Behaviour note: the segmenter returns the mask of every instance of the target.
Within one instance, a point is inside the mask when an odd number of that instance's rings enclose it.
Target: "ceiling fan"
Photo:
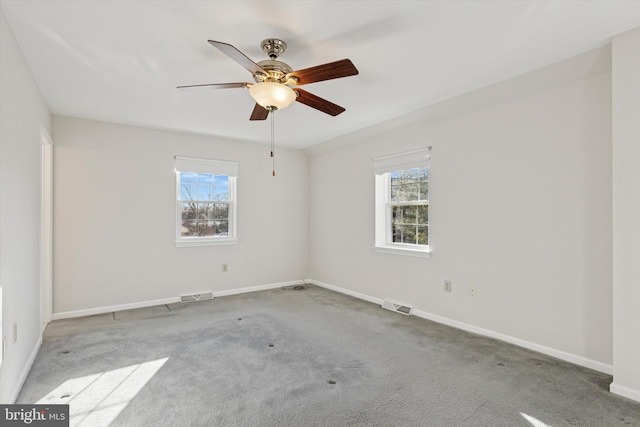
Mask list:
[[[271,58],[256,63],[231,44],[210,40],[208,42],[251,72],[256,83],[245,82],[178,86],[181,90],[248,88],[252,97],[257,101],[249,120],[265,120],[270,112],[285,108],[296,101],[335,117],[346,110],[344,108],[299,88],[299,86],[322,81],[357,75],[358,71],[349,59],[345,59],[300,70],[295,71],[287,64],[277,60],[278,56],[285,52],[287,46],[285,42],[279,39],[272,38],[261,41],[262,50]]]

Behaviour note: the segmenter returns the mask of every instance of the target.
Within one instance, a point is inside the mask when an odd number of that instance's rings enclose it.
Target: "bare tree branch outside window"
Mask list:
[[[229,236],[229,180],[227,175],[200,174],[191,172],[180,172],[180,199],[182,220],[181,233],[183,237],[208,237]]]

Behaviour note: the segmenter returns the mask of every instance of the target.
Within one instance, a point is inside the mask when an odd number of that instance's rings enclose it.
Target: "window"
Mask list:
[[[375,182],[375,247],[377,251],[381,252],[419,256],[429,256],[429,194],[430,148],[373,159],[376,177]]]
[[[182,157],[175,157],[176,181],[176,201],[177,205],[176,226],[176,246],[195,246],[237,243],[236,232],[236,180],[238,163],[234,162]]]

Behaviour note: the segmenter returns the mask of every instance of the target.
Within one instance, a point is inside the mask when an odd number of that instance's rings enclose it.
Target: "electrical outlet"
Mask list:
[[[444,283],[444,291],[447,292],[452,292],[452,282],[449,280],[445,280]]]
[[[224,263],[223,265],[222,263],[222,272],[228,272],[228,268],[229,268],[228,264]]]
[[[16,343],[18,338],[18,334],[17,323],[14,323],[13,326],[13,343]]]
[[[476,296],[477,292],[477,290],[476,286],[471,286],[469,290],[470,297],[471,296]]]

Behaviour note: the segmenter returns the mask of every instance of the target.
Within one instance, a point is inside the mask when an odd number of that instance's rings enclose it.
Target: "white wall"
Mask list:
[[[308,171],[306,156],[301,151],[277,149],[277,177],[271,177],[271,163],[267,146],[133,127],[59,116],[54,116],[53,137],[55,141],[54,162],[54,314],[67,313],[176,297],[181,294],[205,290],[222,291],[301,280],[307,272],[308,205],[307,201]],[[175,183],[174,160],[175,155],[239,161],[238,192],[238,245],[175,248]],[[229,263],[229,272],[221,273],[221,263]]]
[[[612,66],[613,82],[613,279],[614,334],[613,338],[614,368],[614,382],[611,386],[612,392],[640,401],[640,187],[640,78],[640,28],[614,37]]]
[[[315,150],[310,160],[310,276],[319,282],[376,298],[394,298],[414,305],[418,310],[540,348],[591,367],[610,372],[612,361],[612,332],[611,95],[611,74],[607,72],[567,82],[572,73],[554,64],[559,83],[543,85],[537,81],[550,77],[547,68],[482,90],[483,103],[474,92],[443,104],[443,109],[465,112],[445,119],[435,108],[430,114],[441,120],[428,120],[393,131],[368,132],[367,137],[345,148],[326,152]],[[374,253],[374,178],[371,158],[433,145],[431,166],[430,215],[432,256],[428,259]],[[443,292],[443,280],[452,280],[453,293]],[[469,286],[477,286],[477,297],[469,296]],[[604,49],[590,59],[608,54]],[[340,140],[331,143],[332,148],[340,145]]]
[[[32,76],[18,45],[1,9],[0,10],[0,235],[0,292],[2,337],[7,337],[7,353],[0,369],[0,402],[7,403],[15,400],[40,343],[39,238],[40,216],[40,124],[50,131],[50,114]],[[13,323],[18,326],[18,340],[13,344]]]

